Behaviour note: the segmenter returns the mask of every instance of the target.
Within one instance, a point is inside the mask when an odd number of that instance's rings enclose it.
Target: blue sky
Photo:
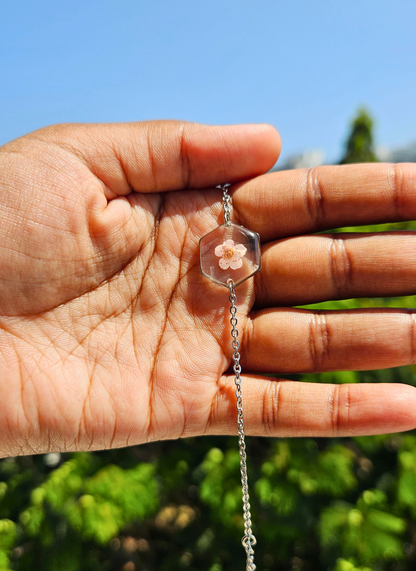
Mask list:
[[[367,106],[377,120],[377,143],[383,146],[396,147],[416,140],[416,2],[412,0],[319,0],[267,0],[149,0],[87,1],[3,0],[0,4],[0,144],[47,124],[62,122],[132,121],[162,118],[171,118],[218,124],[250,122],[268,122],[279,128],[283,141],[282,158],[305,149],[323,148],[330,162],[339,158],[350,120],[359,105]]]

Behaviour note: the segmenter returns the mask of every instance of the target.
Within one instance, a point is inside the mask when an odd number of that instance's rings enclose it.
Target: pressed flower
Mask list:
[[[236,244],[233,240],[229,239],[223,242],[223,244],[219,245],[215,248],[215,255],[220,258],[219,263],[220,268],[225,270],[229,268],[233,269],[237,269],[241,267],[243,263],[242,258],[245,254],[247,250],[243,244]]]

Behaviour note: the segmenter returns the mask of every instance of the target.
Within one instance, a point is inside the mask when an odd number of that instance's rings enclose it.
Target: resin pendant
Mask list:
[[[211,280],[228,288],[231,279],[235,287],[261,270],[260,239],[258,234],[241,226],[229,222],[218,227],[200,239],[200,265],[201,273]]]

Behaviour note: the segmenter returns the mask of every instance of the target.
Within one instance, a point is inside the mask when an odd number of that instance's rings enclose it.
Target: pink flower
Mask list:
[[[241,244],[235,244],[234,240],[229,239],[224,241],[222,245],[217,246],[215,249],[215,255],[220,258],[219,263],[220,268],[224,270],[230,268],[234,270],[242,267],[242,258],[245,254],[247,250],[245,246]]]

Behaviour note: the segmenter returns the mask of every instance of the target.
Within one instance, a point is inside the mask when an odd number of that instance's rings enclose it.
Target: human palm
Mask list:
[[[294,305],[350,296],[412,294],[416,265],[412,234],[380,236],[310,236],[311,232],[342,225],[401,219],[415,214],[413,167],[394,172],[401,182],[392,184],[390,166],[330,167],[315,171],[260,175],[272,167],[280,149],[276,132],[268,126],[208,127],[172,122],[152,122],[126,125],[70,125],[43,129],[0,148],[0,261],[0,367],[1,453],[10,455],[57,450],[99,449],[192,435],[236,433],[233,377],[229,372],[231,349],[227,289],[207,281],[199,272],[198,239],[222,222],[220,191],[214,185],[233,181],[234,220],[260,233],[263,241],[263,271],[237,289],[239,325],[244,376],[245,415],[249,434],[285,435],[365,433],[407,429],[416,425],[414,388],[401,386],[336,386],[298,383],[264,376],[273,373],[372,368],[413,363],[413,312],[356,312],[327,314],[293,309]]]

